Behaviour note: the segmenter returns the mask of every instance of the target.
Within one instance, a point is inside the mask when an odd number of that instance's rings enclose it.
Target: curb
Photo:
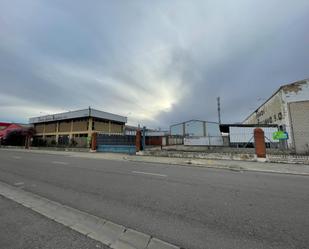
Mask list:
[[[212,168],[226,170],[241,172],[244,171],[253,172],[268,173],[281,174],[296,175],[305,176],[309,176],[309,173],[303,173],[286,171],[272,170],[273,169],[266,170],[254,169],[246,168],[238,166],[224,166],[213,164],[207,164],[209,165],[197,163],[193,161],[190,161],[190,158],[188,158],[188,162],[174,162],[176,163],[170,162],[149,161],[145,160],[136,160],[132,158],[125,157],[122,159],[133,162],[149,163],[158,164],[162,164],[187,167],[209,168]],[[208,160],[213,161],[210,159],[205,159]]]
[[[180,249],[180,247],[171,244],[148,235],[112,222],[73,208],[64,205],[37,195],[12,186],[2,182],[0,182],[0,195],[12,200],[42,215],[76,231],[90,238],[98,241],[108,246],[113,249]]]

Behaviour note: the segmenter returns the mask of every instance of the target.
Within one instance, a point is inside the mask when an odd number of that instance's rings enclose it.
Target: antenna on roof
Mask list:
[[[220,97],[217,97],[217,101],[218,111],[218,121],[220,125],[221,123],[221,112],[220,101]]]

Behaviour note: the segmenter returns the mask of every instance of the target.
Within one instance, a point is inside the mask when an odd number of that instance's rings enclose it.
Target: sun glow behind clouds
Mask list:
[[[290,82],[307,77],[308,67],[307,31],[309,0],[291,1],[270,0],[262,3],[253,0],[223,1],[154,1],[148,2],[134,1],[97,1],[90,3],[83,1],[28,0],[26,4],[19,0],[0,1],[0,103],[0,120],[13,119],[27,123],[29,116],[35,116],[47,113],[91,107],[128,116],[130,124],[167,127],[172,123],[194,118],[216,120],[216,95],[221,97],[224,120],[231,122],[239,122],[249,111],[247,107],[257,95],[266,97],[281,84]]]
[[[177,104],[183,96],[184,92],[188,90],[184,85],[180,76],[182,73],[175,71],[171,72],[167,70],[171,63],[170,50],[161,48],[154,51],[137,55],[133,60],[131,57],[131,63],[119,63],[117,70],[109,70],[98,65],[78,65],[69,61],[65,62],[60,60],[45,58],[45,63],[41,64],[37,72],[53,85],[58,87],[64,92],[69,92],[68,98],[75,96],[84,107],[89,105],[95,108],[124,115],[130,114],[128,118],[130,124],[151,124],[156,125],[160,123],[155,119],[160,113],[170,111],[173,105]]]

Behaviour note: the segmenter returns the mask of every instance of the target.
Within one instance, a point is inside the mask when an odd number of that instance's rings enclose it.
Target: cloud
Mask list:
[[[282,84],[308,77],[309,60],[307,24],[309,20],[309,5],[307,1],[227,1],[157,1],[153,2],[135,1],[122,2],[94,1],[90,3],[82,1],[26,1],[11,0],[0,2],[0,68],[1,106],[0,119],[26,122],[30,116],[91,106],[95,108],[128,116],[131,124],[143,124],[155,127],[167,127],[172,123],[194,118],[216,121],[217,117],[216,110],[216,96],[222,96],[222,117],[224,122],[239,122],[259,104],[258,97],[266,98]]]

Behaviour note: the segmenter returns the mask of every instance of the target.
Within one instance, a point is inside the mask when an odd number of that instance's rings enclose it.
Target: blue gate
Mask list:
[[[135,154],[136,152],[136,136],[134,135],[114,135],[102,134],[98,134],[97,137],[97,151],[100,152],[124,153],[131,154]]]

